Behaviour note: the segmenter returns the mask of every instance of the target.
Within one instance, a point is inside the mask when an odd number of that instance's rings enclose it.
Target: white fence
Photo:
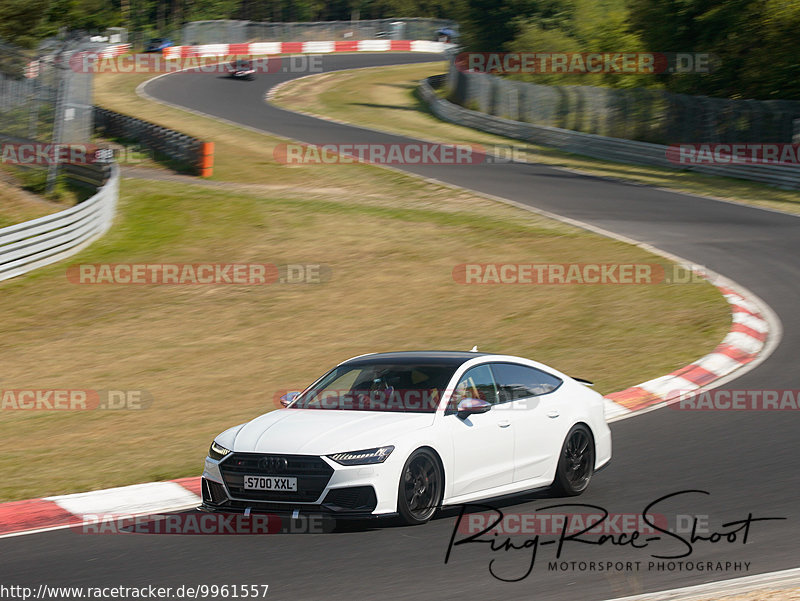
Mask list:
[[[119,168],[113,164],[110,178],[91,198],[69,209],[29,221],[0,229],[0,281],[20,275],[42,266],[59,261],[78,252],[107,231],[110,227],[114,217],[118,197],[119,181]]]

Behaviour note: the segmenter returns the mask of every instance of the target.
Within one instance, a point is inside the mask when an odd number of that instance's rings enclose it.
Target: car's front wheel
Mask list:
[[[594,442],[591,433],[587,427],[581,424],[577,424],[569,432],[563,444],[556,471],[555,479],[551,488],[556,495],[563,496],[575,496],[581,494],[588,486],[594,472],[595,458]]]
[[[443,476],[441,468],[437,459],[433,452],[428,449],[417,449],[407,460],[401,474],[398,491],[398,513],[404,524],[413,525],[423,524],[430,520],[436,511],[443,497]]]

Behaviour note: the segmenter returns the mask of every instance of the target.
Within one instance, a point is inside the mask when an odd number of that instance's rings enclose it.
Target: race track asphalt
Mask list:
[[[709,492],[685,494],[657,506],[663,513],[707,514],[714,530],[731,530],[720,525],[749,517],[781,517],[785,520],[752,523],[747,542],[696,543],[691,555],[679,561],[749,562],[749,571],[658,570],[652,555],[679,555],[687,547],[666,535],[646,548],[565,542],[561,561],[640,561],[639,571],[549,571],[556,545],[542,546],[530,576],[517,582],[503,582],[490,575],[490,561],[496,574],[511,580],[527,572],[531,549],[492,552],[484,543],[456,547],[447,566],[443,562],[456,518],[452,511],[419,528],[349,526],[329,534],[285,534],[262,537],[232,536],[83,535],[67,530],[3,539],[0,579],[4,584],[109,586],[126,585],[269,584],[269,599],[603,599],[797,567],[800,535],[800,459],[798,455],[800,424],[797,412],[689,412],[663,409],[612,424],[615,451],[612,465],[597,475],[588,493],[573,501],[600,506],[613,513],[637,513],[663,495],[691,489]],[[403,166],[404,170],[574,218],[650,244],[721,273],[758,294],[778,315],[784,328],[782,342],[767,361],[726,387],[741,389],[800,389],[796,366],[800,352],[800,322],[796,311],[800,285],[800,217],[565,172],[540,165],[501,163],[469,166]],[[150,82],[144,90],[153,97],[282,136],[311,143],[405,142],[410,139],[319,120],[280,109],[263,102],[267,89],[298,74],[279,73],[242,83],[215,76],[172,75]],[[325,56],[325,70],[429,61],[438,57],[414,54],[351,54]],[[531,495],[504,503],[503,511],[524,513],[566,501]]]

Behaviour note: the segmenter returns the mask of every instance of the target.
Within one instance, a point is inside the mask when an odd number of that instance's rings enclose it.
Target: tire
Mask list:
[[[401,473],[398,489],[398,499],[397,510],[401,522],[407,525],[419,525],[428,522],[436,512],[443,497],[443,488],[444,480],[442,471],[437,457],[431,450],[423,448],[413,452],[406,462]]]
[[[589,429],[581,424],[577,424],[569,431],[562,446],[554,480],[550,490],[558,496],[577,496],[584,492],[588,487],[594,472],[595,458],[595,449],[593,437]]]

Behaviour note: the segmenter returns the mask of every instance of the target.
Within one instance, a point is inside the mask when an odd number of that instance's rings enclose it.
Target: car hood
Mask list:
[[[435,414],[362,411],[319,410],[311,409],[281,409],[261,416],[243,425],[236,434],[233,443],[233,452],[248,452],[321,455],[358,450],[391,444],[401,436],[415,430],[430,426],[434,421]]]

